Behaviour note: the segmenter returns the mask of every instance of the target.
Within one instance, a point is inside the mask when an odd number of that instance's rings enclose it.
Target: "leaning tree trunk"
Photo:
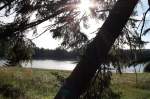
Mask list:
[[[94,75],[96,71],[103,61],[105,60],[108,53],[116,38],[118,37],[122,30],[129,18],[134,8],[138,1],[139,0],[118,0],[114,7],[111,11],[107,19],[101,28],[94,40],[89,44],[88,45],[86,51],[80,61],[75,68],[71,74],[66,80],[64,85],[61,88],[57,94],[55,98],[56,99],[77,99],[88,87],[90,81]]]

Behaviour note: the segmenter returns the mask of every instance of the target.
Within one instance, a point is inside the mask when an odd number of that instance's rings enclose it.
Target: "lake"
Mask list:
[[[64,70],[73,70],[76,64],[75,65],[75,61],[64,61],[50,60],[33,60],[32,63],[25,63],[21,64],[24,66],[22,67],[29,68],[34,68],[49,69]],[[0,61],[0,66],[4,64],[6,62],[3,60]]]
[[[76,65],[76,61],[64,61],[50,60],[33,60],[32,63],[25,63],[21,64],[24,66],[22,67],[29,68],[35,68],[48,69],[63,70],[73,70],[74,69]],[[129,67],[131,68],[123,68],[122,71],[128,73],[133,73],[135,71],[133,67]],[[144,65],[142,64],[136,66],[136,71],[139,72],[143,72]],[[4,64],[6,62],[2,60],[0,62],[0,66]],[[115,70],[112,71],[115,72]]]

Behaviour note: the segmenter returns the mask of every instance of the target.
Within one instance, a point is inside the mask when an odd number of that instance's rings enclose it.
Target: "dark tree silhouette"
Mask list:
[[[114,7],[111,11],[108,18],[107,19],[103,25],[95,38],[88,46],[86,50],[86,51],[78,64],[71,74],[67,79],[65,83],[56,96],[55,99],[77,99],[87,88],[89,84],[89,82],[92,78],[100,65],[106,58],[107,54],[114,42],[121,32],[123,28],[128,20],[134,8],[138,1],[139,0],[118,0]]]
[[[144,72],[150,72],[150,63],[147,63],[144,69]]]

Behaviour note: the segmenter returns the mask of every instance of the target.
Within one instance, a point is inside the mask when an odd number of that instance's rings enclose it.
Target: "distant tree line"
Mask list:
[[[118,64],[122,66],[126,66],[130,67],[130,66],[139,64],[146,63],[150,62],[150,49],[133,50],[126,49],[120,49],[113,51],[114,50],[110,51],[109,55],[108,53],[108,57],[106,61],[106,64],[111,63],[114,65],[118,65]]]
[[[47,59],[62,60],[75,60],[79,59],[80,55],[80,51],[78,50],[67,51],[67,50],[59,48],[53,49],[47,49],[35,47],[34,50],[34,52],[32,56],[32,59]],[[134,62],[130,64],[138,63],[136,64],[146,62],[150,60],[150,49],[141,49],[141,51],[139,54],[137,50],[137,60],[135,61],[133,61],[134,57],[134,55],[132,55],[136,52],[134,50],[134,53],[133,54],[131,50],[124,50],[120,49],[120,50],[116,52],[119,52],[117,56],[114,56],[113,53],[109,53],[111,54],[111,57],[109,57],[109,60],[112,61],[115,59],[116,60],[118,60],[114,58],[122,58],[122,60],[126,60],[130,61]],[[5,50],[3,49],[6,49],[1,46],[0,51],[0,59],[5,59]]]
[[[78,59],[80,55],[79,51],[74,50],[72,51],[68,51],[64,49],[59,48],[53,49],[47,49],[35,47],[33,51],[32,59],[46,59],[61,60],[77,60]],[[5,59],[5,51],[3,47],[1,47],[0,50],[0,59]]]
[[[33,59],[47,59],[62,60],[77,60],[78,59],[80,55],[79,52],[74,50],[75,51],[68,51],[64,49],[58,48],[54,49],[50,49],[38,48],[36,47],[34,50]]]

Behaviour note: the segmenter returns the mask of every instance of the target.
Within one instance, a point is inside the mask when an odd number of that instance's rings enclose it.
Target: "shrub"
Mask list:
[[[144,68],[144,72],[150,72],[150,63],[148,63]]]

